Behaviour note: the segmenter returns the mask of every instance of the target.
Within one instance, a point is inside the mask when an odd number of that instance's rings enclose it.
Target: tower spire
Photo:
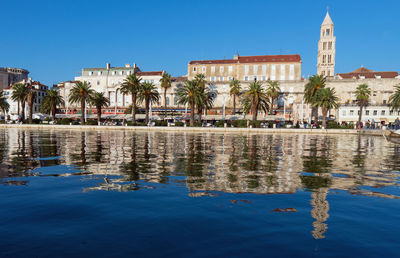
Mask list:
[[[327,7],[327,12],[320,29],[320,39],[318,43],[318,53],[317,70],[317,74],[329,77],[334,76],[335,62],[335,47],[336,39],[334,35],[334,25],[332,20],[329,14],[329,7]]]

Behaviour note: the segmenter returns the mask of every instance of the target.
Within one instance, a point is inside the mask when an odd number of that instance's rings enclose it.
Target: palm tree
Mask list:
[[[264,88],[260,82],[256,81],[255,81],[250,84],[249,89],[245,92],[243,94],[243,104],[245,112],[248,112],[250,109],[252,113],[252,119],[253,123],[257,120],[257,116],[258,110],[262,109],[266,112],[269,108],[268,103],[268,96],[265,89]]]
[[[234,78],[233,78],[229,85],[230,87],[230,95],[233,96],[233,110],[232,114],[235,115],[236,113],[236,97],[239,97],[241,93],[241,86],[240,81]]]
[[[55,121],[56,115],[57,106],[64,105],[65,102],[64,101],[63,97],[59,95],[59,91],[56,89],[51,89],[46,91],[47,93],[43,100],[40,109],[41,107],[42,112],[46,113],[50,113],[52,117],[52,120]]]
[[[132,99],[132,121],[133,125],[136,125],[136,102],[138,93],[141,87],[141,78],[134,73],[135,74],[128,75],[121,85],[120,92],[126,95],[131,95]]]
[[[395,91],[389,98],[389,104],[392,110],[396,110],[400,109],[400,85],[396,85],[398,86],[394,86],[396,90]]]
[[[70,90],[69,97],[69,102],[71,103],[75,103],[80,102],[81,106],[81,124],[83,125],[85,121],[85,111],[86,101],[87,103],[90,99],[91,94],[92,95],[94,91],[91,87],[86,81],[82,82],[81,81],[77,81],[74,87]]]
[[[304,97],[305,103],[309,104],[313,106],[312,115],[315,120],[318,120],[318,109],[319,108],[314,105],[317,99],[316,98],[318,90],[324,88],[326,84],[326,79],[327,78],[322,75],[313,75],[313,76],[309,78],[309,82],[305,85],[304,93]]]
[[[97,113],[97,118],[98,124],[99,126],[101,122],[101,118],[102,108],[104,107],[108,107],[110,103],[109,99],[108,98],[104,96],[104,92],[97,92],[95,91],[90,97],[90,101],[91,105],[96,107]]]
[[[367,84],[362,84],[357,87],[355,92],[356,96],[356,98],[360,107],[358,123],[358,125],[361,123],[363,107],[367,105],[370,95],[371,95],[371,91]]]
[[[185,82],[183,87],[178,88],[177,93],[178,99],[178,103],[184,105],[189,104],[191,112],[190,121],[190,126],[194,126],[194,119],[195,105],[197,94],[197,82],[193,80],[189,80]]]
[[[172,85],[171,75],[166,72],[165,71],[162,75],[162,78],[160,79],[161,85],[160,85],[164,90],[164,110],[165,112],[164,119],[167,115],[167,104],[166,100],[167,96],[167,91]]]
[[[271,99],[271,112],[274,113],[274,104],[275,100],[279,97],[281,91],[279,81],[273,81],[269,80],[268,83],[267,93],[268,95]]]
[[[201,73],[195,76],[194,80],[196,84],[197,91],[195,104],[197,108],[198,120],[199,123],[203,122],[202,121],[202,114],[203,110],[209,108],[209,101],[208,94],[209,92],[207,88],[206,90],[206,84],[205,75]]]
[[[36,98],[36,91],[33,89],[31,84],[29,83],[27,86],[28,92],[26,97],[26,101],[28,105],[29,109],[29,123],[32,124],[33,109],[33,105]]]
[[[326,117],[328,113],[329,110],[333,108],[337,109],[339,105],[338,104],[339,99],[336,94],[335,90],[331,88],[323,88],[319,90],[318,90],[316,98],[316,100],[313,105],[316,107],[320,107],[322,109],[323,121],[323,127],[327,129],[326,122]]]
[[[28,89],[25,84],[19,83],[17,83],[12,87],[13,91],[11,97],[11,98],[13,101],[17,101],[18,115],[21,115],[22,122],[25,118],[25,103],[28,92]],[[22,111],[20,113],[20,104],[21,106]]]
[[[148,82],[144,82],[141,86],[139,91],[138,94],[138,102],[141,103],[144,101],[145,103],[146,120],[145,121],[147,125],[149,122],[149,109],[150,103],[157,103],[159,100],[160,95],[156,87],[153,83]]]
[[[10,106],[8,102],[7,103],[7,99],[4,95],[4,92],[2,91],[0,91],[0,108],[4,114],[5,119],[3,120],[6,120],[6,114],[9,110]]]

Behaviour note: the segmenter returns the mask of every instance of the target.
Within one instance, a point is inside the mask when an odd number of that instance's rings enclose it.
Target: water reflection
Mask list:
[[[400,167],[400,147],[378,137],[344,136],[286,135],[256,135],[193,133],[157,133],[153,132],[139,133],[120,131],[61,131],[51,130],[43,131],[3,129],[0,132],[0,183],[4,185],[29,185],[29,176],[59,176],[80,175],[93,180],[94,184],[82,190],[87,191],[136,191],[141,189],[155,187],[145,183],[170,184],[184,185],[187,189],[190,197],[215,196],[217,192],[271,194],[293,194],[300,190],[310,191],[311,216],[314,220],[312,234],[315,239],[324,238],[328,227],[329,212],[330,206],[328,202],[330,190],[343,190],[352,194],[385,198],[400,198],[387,188],[397,186]],[[41,174],[37,168],[50,166],[54,168],[51,174]],[[64,169],[66,165],[78,170]]]

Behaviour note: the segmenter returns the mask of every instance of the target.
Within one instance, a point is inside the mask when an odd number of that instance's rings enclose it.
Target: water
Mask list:
[[[81,131],[0,129],[0,256],[20,257],[73,256],[179,256],[202,257],[243,256],[247,257],[284,256],[339,256],[398,257],[400,225],[400,190],[399,186],[400,146],[387,142],[381,137],[294,135],[256,135],[193,133],[139,133],[119,131]]]

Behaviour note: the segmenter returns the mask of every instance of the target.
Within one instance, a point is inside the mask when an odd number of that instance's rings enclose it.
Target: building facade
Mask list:
[[[15,83],[25,80],[28,80],[28,77],[29,71],[25,70],[26,69],[14,68],[4,67],[0,67],[0,91],[6,88],[7,88]]]

